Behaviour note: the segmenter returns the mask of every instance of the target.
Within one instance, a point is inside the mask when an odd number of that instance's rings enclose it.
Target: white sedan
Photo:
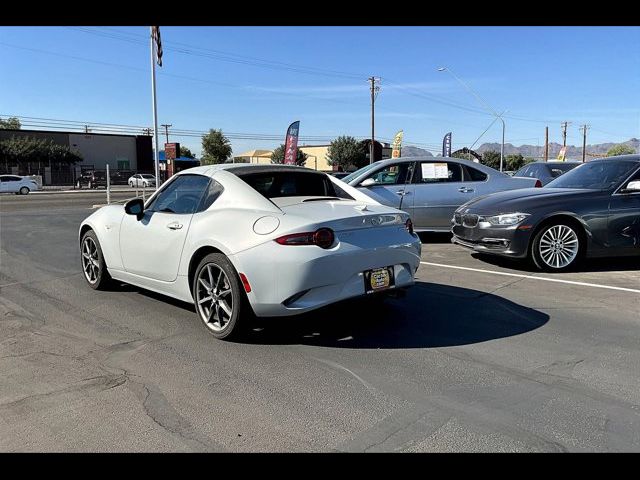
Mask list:
[[[33,191],[39,190],[39,187],[36,181],[28,177],[24,177],[15,175],[0,175],[0,193],[12,193],[26,195]]]
[[[252,315],[262,317],[295,315],[349,298],[368,295],[378,296],[411,286],[420,261],[421,245],[407,213],[380,204],[341,181],[321,172],[295,166],[226,164],[191,168],[175,175],[144,203],[139,197],[124,204],[104,206],[84,220],[79,231],[81,259],[85,279],[92,288],[98,289],[115,279],[192,303],[208,331],[218,338],[237,337],[244,331]]]
[[[156,187],[156,180],[154,175],[148,174],[135,174],[128,179],[128,183],[130,187]]]

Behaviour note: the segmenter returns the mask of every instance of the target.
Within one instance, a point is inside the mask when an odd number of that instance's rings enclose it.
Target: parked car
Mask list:
[[[80,177],[77,178],[76,183],[76,187],[82,189],[80,188],[87,187],[93,189],[100,187],[106,187],[107,184],[106,179],[106,171],[98,170],[92,171],[83,172]]]
[[[33,191],[39,190],[39,187],[36,181],[30,178],[16,175],[0,175],[0,193],[12,193],[26,195]]]
[[[135,172],[130,170],[110,170],[110,185],[128,185],[128,182],[131,176],[135,175]]]
[[[524,166],[513,174],[514,177],[523,177],[536,178],[540,180],[544,186],[556,178],[576,167],[581,164],[581,162],[569,161],[551,161],[545,162],[542,161],[538,162],[532,162]]]
[[[521,259],[530,259],[541,270],[558,272],[571,269],[584,257],[640,255],[640,155],[626,155],[597,160],[582,164],[552,181],[543,189],[527,189],[497,193],[470,201],[457,209],[452,220],[453,242],[479,252]]]
[[[329,174],[335,177],[335,178],[342,179],[350,174],[348,173],[350,172],[330,172]]]
[[[154,175],[148,174],[136,174],[129,177],[128,182],[129,186],[133,188],[134,187],[156,187],[156,180]]]
[[[414,275],[420,263],[421,244],[406,213],[380,204],[355,189],[324,173],[302,167],[279,165],[224,164],[191,168],[175,174],[144,203],[139,197],[122,205],[109,205],[98,210],[82,222],[79,233],[81,261],[85,279],[93,289],[102,288],[113,278],[192,303],[208,332],[218,338],[240,335],[251,316],[282,316],[299,314],[352,297],[381,295],[399,291],[414,284]],[[120,225],[107,231],[107,225]]]
[[[406,211],[411,216],[416,231],[433,231],[448,232],[451,227],[450,222],[455,209],[472,198],[500,191],[543,186],[538,180],[527,178],[513,178],[484,165],[466,160],[448,157],[406,157],[379,161],[364,167],[343,178],[342,181],[362,191],[380,203]]]

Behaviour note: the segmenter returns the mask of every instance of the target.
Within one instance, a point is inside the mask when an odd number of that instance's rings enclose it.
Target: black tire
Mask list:
[[[547,272],[555,272],[560,273],[574,270],[580,263],[584,255],[585,243],[582,233],[581,227],[569,221],[563,220],[558,220],[546,224],[538,230],[532,242],[530,255],[534,265],[537,269]],[[555,244],[548,242],[555,237],[564,237],[566,244],[560,240]],[[565,238],[563,232],[567,232]]]
[[[134,188],[134,186],[133,182],[129,182],[129,186],[132,188]]]
[[[232,340],[237,340],[243,337],[247,332],[253,319],[253,313],[238,274],[225,255],[218,253],[213,253],[204,257],[200,262],[196,270],[192,285],[192,293],[195,305],[195,309],[204,327],[210,334],[219,339]],[[209,284],[208,278],[213,278],[211,288],[207,288],[205,284]],[[214,278],[221,270],[225,277]],[[232,311],[229,317],[222,304]],[[204,283],[199,281],[204,275]],[[229,296],[231,296],[231,305],[229,305]],[[212,299],[207,302],[207,296]],[[231,291],[225,294],[227,290]]]
[[[104,289],[111,283],[111,278],[108,272],[107,268],[98,238],[93,230],[88,230],[83,236],[80,243],[81,265],[84,277],[90,287],[96,290]],[[86,252],[85,247],[85,243],[88,239],[96,246],[94,251],[89,245],[89,253],[97,265],[94,263],[93,267],[87,267],[88,260],[85,256]]]
[[[19,193],[22,195],[28,195],[30,191],[30,189],[28,187],[24,186],[20,188]]]

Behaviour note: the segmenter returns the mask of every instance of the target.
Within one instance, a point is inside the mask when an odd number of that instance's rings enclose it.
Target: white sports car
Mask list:
[[[414,284],[414,275],[420,263],[421,243],[407,214],[391,207],[384,206],[330,175],[301,167],[272,165],[227,164],[192,168],[177,173],[144,203],[139,197],[124,204],[102,207],[83,221],[79,232],[82,270],[91,288],[100,289],[112,278],[192,303],[208,331],[219,339],[242,334],[251,315],[263,317],[299,314],[348,298],[408,287]]]

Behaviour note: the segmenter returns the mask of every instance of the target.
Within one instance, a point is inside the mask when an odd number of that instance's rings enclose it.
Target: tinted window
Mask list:
[[[368,171],[373,169],[377,167],[376,163],[372,163],[353,172],[343,178],[343,181],[347,182],[347,183],[363,174]]]
[[[209,186],[200,206],[197,210],[197,212],[203,211],[209,208],[222,193],[224,189],[221,184],[214,180],[210,181]]]
[[[551,176],[554,178],[556,178],[565,173],[569,171],[578,165],[574,163],[556,163],[547,166]]]
[[[421,162],[414,176],[414,183],[431,183],[462,182],[462,172],[461,165],[451,162]]]
[[[22,179],[21,177],[15,176],[7,175],[2,177],[2,181],[6,182],[21,181]]]
[[[180,175],[163,188],[147,209],[151,211],[184,214],[189,214],[194,213],[200,204],[202,198],[208,186],[210,178],[200,175]]]
[[[465,174],[465,181],[484,181],[487,179],[487,175],[479,170],[475,168],[466,165],[463,167]]]
[[[603,189],[608,189],[613,187],[623,180],[630,172],[638,166],[638,162],[633,161],[613,160],[603,160],[583,164],[560,176],[548,184],[547,187],[552,188]]]
[[[272,198],[296,196],[337,196],[330,179],[325,174],[310,172],[274,171],[266,171],[268,172],[251,173],[238,176],[261,194],[267,198]]]
[[[409,163],[398,164],[390,165],[369,175],[366,179],[373,179],[376,183],[374,184],[385,185],[405,184]]]

